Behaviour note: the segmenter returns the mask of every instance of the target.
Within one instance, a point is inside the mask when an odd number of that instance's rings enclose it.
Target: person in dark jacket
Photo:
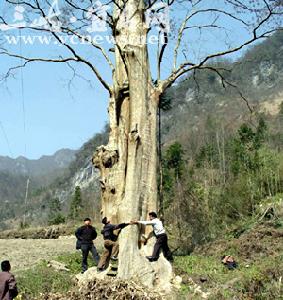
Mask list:
[[[15,298],[18,294],[17,286],[15,278],[10,272],[11,268],[10,264],[8,260],[4,260],[6,261],[2,261],[1,266],[2,271],[0,274],[0,300],[11,300]]]
[[[115,260],[117,259],[119,251],[119,245],[117,239],[118,239],[118,235],[114,234],[115,229],[116,230],[125,228],[130,223],[123,223],[115,225],[116,224],[111,224],[110,220],[108,220],[106,216],[102,220],[102,224],[103,222],[104,226],[101,232],[103,236],[104,240],[104,248],[105,248],[104,252],[101,257],[98,266],[98,270],[101,271],[105,269],[107,264],[107,262],[111,254],[111,258]]]
[[[97,235],[96,229],[91,225],[91,219],[89,218],[85,218],[84,221],[84,225],[77,229],[75,233],[75,235],[78,241],[77,244],[77,248],[80,248],[82,252],[82,273],[83,273],[88,269],[88,265],[87,260],[89,252],[91,252],[95,263],[97,265],[99,261],[100,258],[95,246],[94,245],[92,241],[96,239]]]

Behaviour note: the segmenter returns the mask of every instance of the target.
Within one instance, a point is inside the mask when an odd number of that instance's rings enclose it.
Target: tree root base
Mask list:
[[[40,299],[45,300],[86,300],[96,300],[107,299],[112,300],[117,299],[121,299],[152,300],[161,300],[167,298],[158,293],[138,284],[134,281],[130,280],[123,280],[106,276],[104,279],[95,279],[80,286],[75,286],[71,291],[64,295],[60,294],[49,294],[45,295]]]

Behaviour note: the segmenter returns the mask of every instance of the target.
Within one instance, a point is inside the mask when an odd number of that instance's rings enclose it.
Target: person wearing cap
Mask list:
[[[94,245],[92,241],[96,239],[97,235],[96,229],[91,225],[91,219],[89,218],[85,218],[84,221],[84,225],[80,227],[76,230],[75,235],[78,241],[77,242],[77,249],[81,249],[82,253],[82,273],[83,273],[88,269],[88,265],[87,260],[89,252],[91,252],[96,266],[99,262],[100,258],[95,246]]]
[[[0,300],[11,300],[15,298],[18,294],[17,285],[14,275],[10,273],[11,267],[10,262],[7,260],[1,262],[1,268],[2,272],[0,272]]]
[[[102,271],[106,269],[107,261],[111,254],[111,256],[112,260],[117,260],[119,251],[118,235],[116,235],[113,231],[125,228],[130,223],[112,224],[111,224],[110,220],[108,220],[106,216],[102,219],[102,224],[103,222],[104,226],[101,232],[103,236],[104,240],[104,247],[105,249],[103,254],[102,255],[98,264],[98,271]]]
[[[139,221],[135,220],[131,221],[131,224],[133,224],[152,225],[153,229],[153,232],[156,237],[156,243],[155,243],[152,256],[147,256],[146,258],[151,262],[158,261],[159,257],[161,250],[162,250],[165,257],[168,261],[173,261],[173,257],[168,245],[168,238],[166,232],[164,228],[161,220],[157,218],[157,214],[154,212],[150,212],[149,215],[149,221]]]

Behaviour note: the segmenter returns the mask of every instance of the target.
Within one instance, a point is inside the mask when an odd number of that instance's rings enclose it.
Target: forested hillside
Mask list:
[[[282,59],[283,51],[283,35],[280,30],[269,39],[248,50],[244,56],[239,60],[235,62],[231,62],[227,60],[216,61],[205,70],[199,71],[192,75],[182,79],[178,84],[170,88],[164,97],[165,108],[167,111],[162,113],[162,142],[167,142],[177,138],[180,139],[190,137],[190,142],[191,148],[196,149],[198,142],[203,136],[207,128],[211,128],[209,122],[214,122],[217,127],[224,127],[223,130],[230,131],[236,130],[243,121],[248,120],[257,113],[265,112],[267,116],[279,113],[279,105],[282,101],[283,85],[283,63]],[[212,70],[218,67],[218,73]],[[273,121],[273,127],[279,127]],[[277,132],[279,128],[275,128]]]
[[[283,81],[282,67],[283,33],[279,32],[271,38],[249,50],[241,60],[233,63],[225,61],[217,62],[211,68],[222,66],[220,76],[213,71],[209,70],[187,78],[169,90],[163,101],[172,108],[162,112],[162,161],[163,165],[162,180],[162,206],[165,219],[171,226],[174,234],[176,247],[180,253],[190,252],[195,246],[216,237],[225,227],[233,226],[260,212],[264,204],[282,201],[283,183]]]
[[[12,218],[17,218],[23,215],[25,203],[25,199],[26,191],[29,198],[37,191],[45,188],[51,184],[55,179],[64,175],[71,162],[74,160],[76,151],[68,149],[62,149],[53,154],[55,155],[43,156],[38,159],[31,160],[24,157],[19,157],[15,159],[7,157],[0,156],[0,226],[4,227],[9,226],[4,224],[5,220]],[[8,222],[11,227],[15,225],[12,223]]]
[[[107,143],[108,133],[108,126],[106,125],[102,132],[97,134],[83,145],[79,150],[74,153],[74,157],[65,168],[61,170],[61,173],[50,178],[50,174],[46,173],[45,177],[47,177],[46,184],[41,184],[36,181],[36,177],[30,180],[30,184],[26,208],[24,204],[27,176],[20,176],[20,185],[17,185],[17,176],[13,175],[8,175],[13,179],[6,182],[9,194],[1,199],[8,199],[3,204],[7,209],[7,213],[3,210],[0,226],[4,228],[11,226],[19,226],[23,218],[24,211],[26,211],[27,226],[31,225],[44,225],[48,223],[55,224],[73,219],[74,216],[70,216],[71,212],[72,202],[77,201],[75,193],[77,187],[79,190],[79,195],[80,199],[76,206],[77,213],[75,219],[85,215],[85,211],[93,215],[99,216],[100,204],[99,175],[92,165],[92,156],[97,146]],[[17,218],[16,224],[10,223],[9,219]],[[44,179],[44,174],[40,175],[39,179]],[[10,189],[15,183],[16,189]]]

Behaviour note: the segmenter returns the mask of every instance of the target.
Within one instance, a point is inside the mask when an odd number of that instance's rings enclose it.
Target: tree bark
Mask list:
[[[149,211],[157,211],[157,111],[160,93],[158,89],[154,87],[152,83],[146,42],[147,30],[144,18],[144,5],[142,0],[127,0],[124,11],[128,23],[126,27],[121,17],[114,13],[117,23],[113,33],[116,40],[115,50],[116,66],[113,76],[113,90],[109,103],[110,132],[108,145],[99,147],[93,159],[94,165],[100,169],[101,173],[102,205],[102,215],[107,217],[114,223],[129,221],[133,219],[147,219]],[[150,263],[144,255],[151,255],[152,244],[142,247],[139,241],[141,229],[135,225],[124,228],[119,237],[120,250],[119,257],[118,277],[125,279],[136,278],[142,283],[148,286],[159,285],[165,285],[164,280],[169,283],[172,273],[171,265],[165,258],[161,258],[157,263]],[[165,273],[161,277],[160,272]]]

